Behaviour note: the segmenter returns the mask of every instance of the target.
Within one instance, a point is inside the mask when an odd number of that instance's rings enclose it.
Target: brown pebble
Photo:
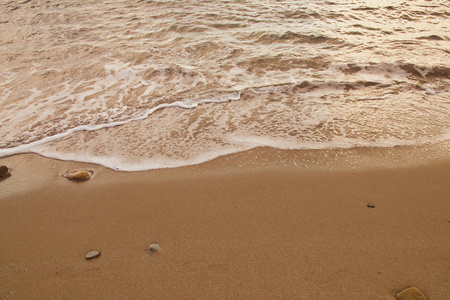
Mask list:
[[[399,300],[426,300],[426,298],[418,289],[414,287],[410,287],[402,291],[396,295],[396,299]]]
[[[85,259],[90,259],[100,256],[101,253],[99,251],[95,250],[92,250],[88,252],[85,257],[87,258]]]
[[[8,167],[4,166],[0,166],[0,179],[9,177],[10,175],[10,171]]]
[[[161,251],[161,249],[160,245],[156,243],[151,243],[153,244],[150,244],[148,248],[148,252],[152,254],[153,253]]]
[[[375,205],[371,203],[369,203],[368,202],[367,207],[371,208],[375,208]]]
[[[87,171],[83,169],[74,169],[64,174],[64,177],[70,180],[77,181],[82,181],[89,180],[93,172],[94,171]]]

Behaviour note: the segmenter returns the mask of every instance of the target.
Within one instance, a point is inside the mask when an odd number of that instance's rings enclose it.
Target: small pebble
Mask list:
[[[435,91],[431,89],[427,89],[425,92],[425,94],[430,95],[434,95],[437,93]]]
[[[152,254],[153,253],[161,251],[161,249],[160,245],[156,243],[151,243],[153,244],[150,244],[148,248],[148,252]]]
[[[0,166],[0,179],[2,178],[6,178],[10,176],[10,171],[8,167],[4,166]]]
[[[85,257],[87,258],[85,259],[90,259],[100,256],[100,252],[95,250],[92,250],[88,252]]]
[[[93,172],[94,171],[87,171],[83,169],[74,169],[64,174],[64,177],[70,180],[77,181],[82,181],[89,180]]]
[[[414,287],[410,287],[397,294],[396,297],[397,300],[426,300],[426,298],[418,289]]]
[[[369,203],[368,202],[367,207],[371,208],[375,208],[375,205],[371,203]]]

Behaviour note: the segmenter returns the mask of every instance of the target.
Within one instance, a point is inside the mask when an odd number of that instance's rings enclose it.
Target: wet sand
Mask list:
[[[115,298],[216,299],[394,299],[396,293],[410,286],[416,286],[430,299],[449,299],[450,242],[450,159],[402,167],[332,168],[310,168],[287,166],[282,164],[241,166],[236,162],[246,160],[245,153],[217,159],[201,165],[176,169],[124,173],[89,164],[53,160],[30,154],[0,158],[0,164],[12,167],[12,176],[0,183],[0,297],[22,299]],[[80,166],[95,171],[93,178],[83,183],[71,182],[59,175]],[[159,243],[161,252],[150,254],[145,250],[150,243]],[[89,260],[84,257],[91,250],[100,250],[102,256]]]

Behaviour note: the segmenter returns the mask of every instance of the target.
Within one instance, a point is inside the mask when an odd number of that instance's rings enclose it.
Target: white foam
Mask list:
[[[343,149],[349,149],[357,147],[363,147],[390,148],[396,146],[413,146],[431,144],[435,144],[450,140],[450,134],[448,134],[431,139],[421,140],[404,140],[392,138],[384,139],[380,139],[376,141],[358,140],[339,137],[334,137],[332,141],[324,142],[310,142],[299,144],[295,144],[289,143],[282,139],[267,138],[254,136],[240,137],[235,137],[232,139],[236,146],[219,149],[215,149],[203,152],[202,154],[191,159],[173,159],[166,157],[161,157],[154,159],[142,159],[133,163],[119,156],[91,156],[81,153],[68,153],[54,152],[50,151],[44,147],[30,151],[46,157],[62,160],[78,161],[97,164],[114,170],[131,172],[132,171],[142,171],[154,169],[158,169],[173,168],[194,165],[204,163],[223,156],[253,149],[259,147],[269,147],[284,150],[320,150]]]
[[[319,149],[365,147],[387,147],[425,143],[448,138],[445,133],[424,137],[433,124],[426,123],[422,128],[412,130],[408,129],[409,120],[404,124],[383,124],[384,131],[396,133],[402,137],[397,139],[383,133],[376,128],[378,122],[390,114],[382,114],[379,120],[367,113],[368,118],[353,119],[352,112],[355,116],[364,109],[381,108],[381,104],[358,103],[356,108],[351,105],[355,100],[382,100],[391,97],[392,93],[371,97],[359,97],[379,93],[381,88],[372,90],[368,87],[347,91],[345,86],[362,87],[358,81],[361,77],[373,79],[372,73],[376,74],[381,68],[385,73],[388,68],[392,79],[403,79],[404,71],[394,64],[378,66],[361,66],[362,70],[350,76],[335,73],[335,78],[314,81],[310,78],[303,77],[298,81],[276,85],[247,87],[243,90],[253,92],[256,100],[246,101],[237,108],[243,112],[236,115],[236,111],[222,111],[228,118],[219,119],[211,129],[217,135],[207,136],[211,140],[222,140],[228,145],[220,146],[199,140],[191,143],[192,149],[181,148],[176,151],[187,152],[186,156],[170,157],[163,154],[152,158],[140,157],[134,161],[120,153],[121,149],[115,148],[111,155],[75,152],[66,153],[47,145],[80,132],[91,132],[144,120],[156,111],[171,108],[193,109],[204,103],[221,103],[241,99],[241,92],[230,92],[212,97],[200,97],[193,92],[188,93],[184,100],[161,104],[165,100],[163,96],[157,99],[151,97],[152,92],[161,87],[161,82],[168,83],[169,87],[177,88],[177,83],[187,83],[189,89],[208,81],[201,75],[193,75],[190,67],[171,68],[167,67],[150,67],[159,72],[157,80],[144,82],[137,74],[146,70],[150,65],[142,65],[135,67],[116,61],[105,65],[105,76],[90,80],[81,80],[73,84],[68,81],[62,83],[63,89],[46,98],[56,108],[59,101],[74,100],[69,110],[74,112],[96,108],[101,109],[94,117],[106,121],[93,125],[80,125],[27,144],[0,150],[0,157],[19,153],[34,152],[48,157],[97,163],[115,169],[130,171],[182,166],[201,163],[228,154],[263,146],[284,149]],[[130,113],[126,101],[126,90],[133,88],[145,88],[139,99],[139,104],[145,103],[149,106],[155,103],[159,104],[147,110],[135,110]],[[41,102],[31,102],[44,92],[33,87],[30,96],[24,101],[32,103],[15,117],[20,120],[28,115],[39,111]],[[382,104],[395,105],[398,114],[410,106],[390,99]],[[304,81],[310,82],[312,86],[294,94],[293,87]],[[237,130],[232,134],[221,135],[229,129],[227,122],[233,123],[235,118]],[[306,132],[302,138],[288,136],[292,128]],[[110,108],[106,107],[107,98],[117,92],[115,105]],[[324,124],[329,127],[332,137],[319,130],[313,129]],[[355,136],[351,138],[337,136],[336,132],[345,131]],[[169,144],[166,124],[162,124],[161,131]],[[73,126],[67,121],[63,120],[52,126]],[[374,140],[370,132],[372,127],[375,135],[381,133],[382,137]],[[85,100],[100,91],[105,92],[95,99]],[[195,120],[190,126],[200,128],[204,125]],[[109,91],[102,91],[117,84],[120,88]],[[47,115],[41,113],[39,121],[45,121]],[[425,111],[430,107],[421,105],[417,108]],[[187,132],[189,138],[200,132]],[[89,88],[73,92],[82,85]],[[446,112],[442,111],[437,117],[444,118]],[[416,99],[412,97],[409,103],[415,105]],[[262,81],[269,80],[266,72],[266,77],[260,77]],[[252,83],[238,83],[244,87]],[[184,92],[186,85],[178,90]],[[200,134],[209,134],[207,129]],[[172,128],[178,126],[174,120]],[[340,78],[349,79],[346,81],[337,80]],[[419,139],[412,138],[419,133]],[[154,135],[156,141],[160,135]],[[262,99],[267,102],[258,103]],[[265,122],[265,118],[273,120]],[[279,78],[271,82],[278,82]]]
[[[156,111],[166,108],[176,107],[186,109],[191,109],[206,103],[220,103],[230,101],[235,101],[240,99],[240,91],[233,94],[227,94],[217,97],[204,99],[197,101],[178,101],[171,103],[165,103],[157,106],[146,111],[142,116],[121,121],[95,125],[84,125],[75,127],[61,133],[46,137],[37,141],[15,147],[3,149],[0,149],[0,157],[2,157],[22,153],[32,152],[35,147],[43,145],[50,142],[58,140],[80,131],[94,131],[107,128],[110,128],[122,125],[135,121],[143,120]]]

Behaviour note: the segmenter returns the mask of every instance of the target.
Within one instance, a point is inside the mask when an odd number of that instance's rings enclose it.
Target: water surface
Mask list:
[[[284,149],[321,149],[430,144],[450,140],[450,12],[447,1],[271,1],[267,0],[203,1],[59,1],[2,1],[0,7],[0,156],[30,151],[56,158],[93,162],[121,170],[138,170],[179,166],[203,162],[218,156],[262,146]]]

